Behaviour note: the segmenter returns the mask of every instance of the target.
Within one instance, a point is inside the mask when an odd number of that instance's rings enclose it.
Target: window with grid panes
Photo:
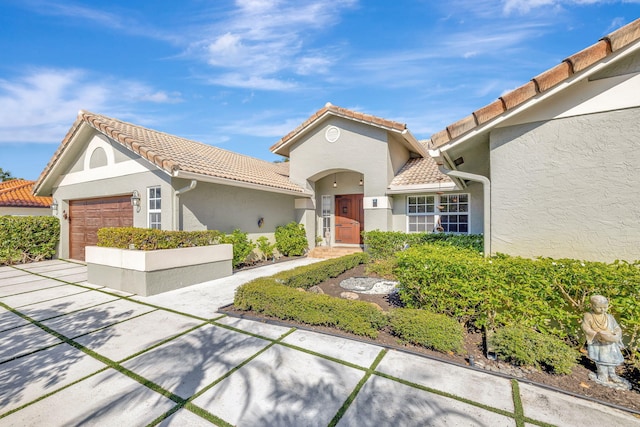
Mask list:
[[[156,229],[161,229],[161,189],[158,185],[158,187],[152,187],[148,188],[148,224],[149,228]]]

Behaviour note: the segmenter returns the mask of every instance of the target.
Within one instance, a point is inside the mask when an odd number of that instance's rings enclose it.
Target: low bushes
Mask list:
[[[233,244],[233,257],[232,262],[233,268],[237,268],[246,263],[256,245],[248,238],[248,234],[236,228],[231,234],[226,235],[221,238],[221,243]]]
[[[277,283],[273,278],[260,278],[245,284],[237,289],[234,304],[239,310],[251,310],[286,320],[296,320],[307,324],[329,326],[359,335],[375,338],[378,334],[378,330],[386,323],[386,316],[371,304],[359,301],[350,301],[317,294],[309,293]]]
[[[577,363],[580,353],[568,345],[562,340],[554,336],[542,334],[531,329],[518,326],[499,328],[492,337],[491,342],[498,358],[516,365],[525,366],[533,366],[539,369],[546,368],[557,374],[570,374],[572,369]]]
[[[57,218],[50,216],[0,216],[0,265],[31,262],[54,258],[60,235],[60,224]]]
[[[413,247],[398,253],[395,274],[400,283],[399,294],[402,301],[410,308],[418,308],[451,316],[470,326],[494,328],[505,326],[519,325],[558,337],[575,346],[581,345],[583,341],[580,321],[584,312],[588,310],[588,297],[594,294],[601,294],[609,298],[612,312],[622,326],[625,341],[630,349],[632,360],[637,359],[640,342],[640,305],[636,303],[640,297],[640,264],[619,262],[610,264],[564,259],[526,259],[501,255],[486,260],[476,251],[435,244]]]
[[[277,282],[290,287],[301,288],[307,289],[330,278],[335,277],[348,270],[366,262],[368,258],[367,254],[363,253],[354,254],[334,259],[330,259],[291,270],[284,271],[272,276]]]
[[[399,337],[403,341],[433,349],[442,352],[454,352],[460,354],[464,352],[464,338],[465,332],[463,326],[453,319],[444,315],[431,313],[425,310],[407,309],[399,308],[391,311],[389,315],[389,323],[393,334]]]
[[[393,232],[375,230],[373,231],[366,231],[362,233],[364,245],[373,259],[383,259],[392,257],[398,252],[408,247],[429,243],[439,242],[445,245],[469,249],[479,252],[483,251],[483,235],[462,235],[446,233],[415,233]]]

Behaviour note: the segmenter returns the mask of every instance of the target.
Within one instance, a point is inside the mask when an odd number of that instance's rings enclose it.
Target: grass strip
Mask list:
[[[341,406],[333,418],[328,425],[329,427],[333,427],[337,425],[337,424],[344,415],[355,399],[359,393],[361,389],[375,371],[378,365],[386,354],[388,349],[381,350],[376,358],[372,364],[366,371],[364,376],[358,383],[352,392]]]

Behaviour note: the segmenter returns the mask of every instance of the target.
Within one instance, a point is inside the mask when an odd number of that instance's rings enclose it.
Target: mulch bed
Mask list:
[[[504,362],[489,359],[485,356],[482,334],[478,332],[467,332],[465,339],[466,355],[447,354],[430,350],[420,346],[402,343],[387,330],[382,330],[376,340],[347,333],[330,327],[312,326],[291,321],[284,321],[249,311],[236,310],[232,305],[219,310],[230,315],[297,327],[303,329],[351,338],[389,348],[397,349],[468,367],[472,362],[474,367],[545,386],[561,391],[615,406],[640,414],[640,370],[629,365],[618,367],[618,374],[631,382],[633,389],[629,391],[616,390],[596,384],[588,378],[588,374],[595,371],[594,365],[585,355],[570,375],[556,375],[530,368],[517,367]],[[339,286],[342,280],[353,277],[366,277],[365,268],[361,265],[337,277],[326,281],[318,285],[325,294],[337,297],[346,290]],[[385,311],[402,305],[394,296],[385,295],[359,294],[359,300],[375,303]]]

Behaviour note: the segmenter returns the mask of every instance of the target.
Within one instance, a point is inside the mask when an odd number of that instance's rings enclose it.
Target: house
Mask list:
[[[484,186],[485,235],[487,252],[512,254],[526,257],[547,256],[603,261],[640,259],[640,200],[638,193],[640,182],[640,20],[636,20],[535,77],[527,83],[432,136],[429,142],[430,153],[440,165],[440,169],[460,185],[469,182],[477,182]]]
[[[33,196],[32,189],[35,181],[19,179],[12,179],[0,183],[0,215],[33,216],[47,216],[52,214],[51,207],[53,198],[44,196]]]
[[[433,231],[438,230],[465,233],[482,231],[481,185],[465,185],[461,190],[445,175],[441,174],[422,143],[418,142],[403,124],[327,104],[302,124],[271,147],[271,152],[287,157],[289,162],[271,163],[82,110],[33,188],[37,195],[52,195],[58,207],[57,215],[61,220],[60,257],[84,260],[84,247],[96,244],[98,228],[129,226],[177,230],[214,229],[229,233],[236,228],[248,233],[252,240],[264,235],[272,239],[276,227],[294,221],[305,225],[309,245],[361,245],[361,230]]]

